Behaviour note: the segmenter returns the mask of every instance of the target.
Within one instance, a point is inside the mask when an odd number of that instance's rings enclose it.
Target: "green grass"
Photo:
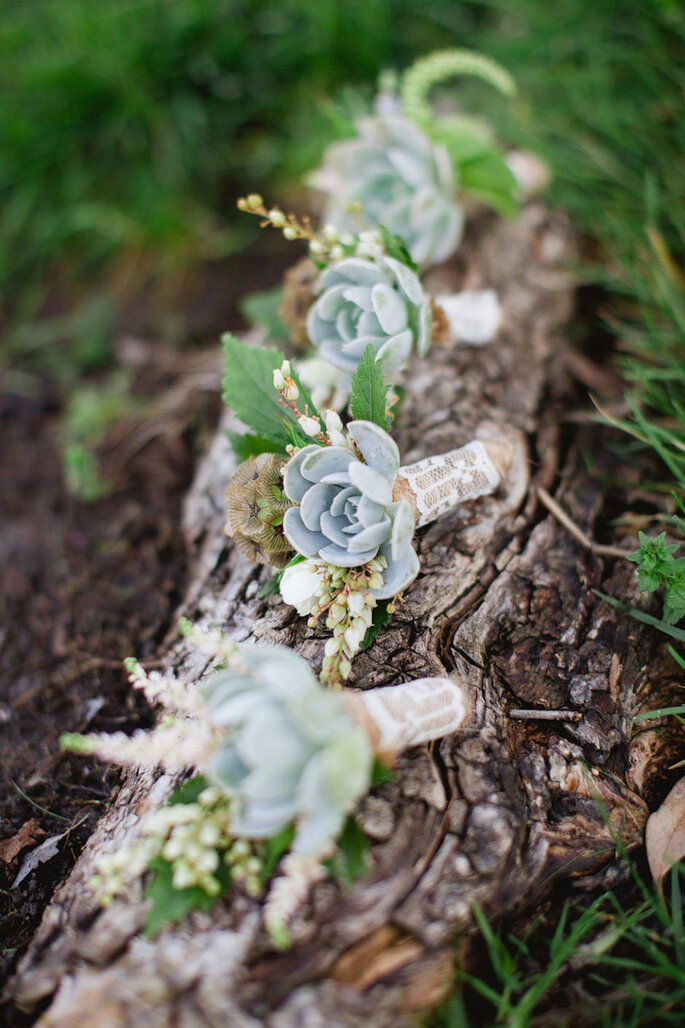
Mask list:
[[[41,307],[48,279],[68,296],[112,267],[112,262],[130,261],[143,286],[146,275],[167,277],[201,260],[240,251],[255,229],[236,215],[234,198],[249,184],[256,188],[278,176],[296,176],[316,161],[325,141],[318,132],[324,101],[346,82],[371,86],[384,63],[408,64],[417,52],[441,44],[442,33],[434,15],[449,8],[449,0],[434,0],[421,7],[407,0],[198,0],[59,0],[7,0],[0,15],[0,307],[23,324]]]
[[[547,1013],[546,1024],[552,1015],[557,1025],[593,1025],[609,1028],[637,1028],[644,1025],[680,1025],[685,1004],[685,937],[682,889],[685,878],[685,865],[679,864],[671,872],[670,902],[665,902],[656,891],[648,890],[633,867],[636,900],[627,908],[609,891],[572,917],[569,903],[565,905],[552,934],[540,918],[523,938],[494,931],[479,908],[473,910],[485,945],[489,969],[485,975],[457,971],[455,992],[430,1021],[431,1028],[466,1028],[477,1025],[506,1025],[510,1028],[529,1028]]]

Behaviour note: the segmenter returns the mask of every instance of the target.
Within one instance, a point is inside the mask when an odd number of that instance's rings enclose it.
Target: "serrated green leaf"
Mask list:
[[[249,433],[240,433],[229,430],[226,430],[226,435],[237,458],[241,462],[265,452],[285,452],[283,447],[279,446],[268,439]]]
[[[338,841],[336,851],[331,858],[325,861],[324,865],[334,877],[340,881],[343,886],[349,887],[357,880],[367,874],[369,869],[369,841],[355,816],[348,816],[343,831]]]
[[[143,933],[149,939],[165,926],[179,922],[193,910],[208,911],[213,907],[230,885],[230,872],[225,865],[220,865],[217,875],[223,886],[222,894],[215,896],[210,896],[198,887],[179,890],[174,888],[172,882],[173,871],[170,863],[159,857],[149,865],[153,876],[145,892],[145,898],[152,900]]]
[[[258,436],[282,451],[290,443],[300,446],[308,445],[312,440],[302,435],[294,413],[279,403],[279,396],[273,385],[273,371],[281,367],[283,356],[278,350],[250,347],[236,338],[233,334],[227,333],[222,338],[225,365],[223,385],[224,389],[223,398],[242,422]],[[298,409],[304,413],[306,409],[311,416],[319,416],[309,394],[293,372],[293,378],[299,390]]]
[[[375,423],[384,429],[388,429],[392,420],[386,413],[386,398],[389,386],[384,383],[383,374],[383,361],[376,359],[373,347],[370,343],[366,348],[353,377],[351,387],[350,412],[355,420],[367,420]]]
[[[289,342],[290,335],[280,315],[280,308],[283,300],[284,290],[283,285],[279,285],[271,289],[256,291],[245,296],[240,300],[239,307],[242,314],[251,324],[264,328],[270,339],[276,342]]]

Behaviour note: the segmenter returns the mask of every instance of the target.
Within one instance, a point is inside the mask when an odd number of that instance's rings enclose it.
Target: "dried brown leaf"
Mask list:
[[[664,877],[673,865],[685,856],[685,776],[675,785],[657,811],[652,814],[647,821],[645,837],[647,856],[651,873],[656,884],[660,889]]]
[[[23,849],[38,838],[44,833],[35,817],[31,819],[24,823],[15,835],[0,842],[0,861],[9,864],[13,862],[21,851]]]

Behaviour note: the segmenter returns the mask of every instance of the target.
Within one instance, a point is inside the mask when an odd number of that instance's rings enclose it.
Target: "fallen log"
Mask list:
[[[371,872],[346,890],[330,878],[315,885],[292,925],[293,947],[279,954],[264,929],[260,901],[230,894],[208,914],[197,914],[147,940],[139,935],[147,909],[138,883],[102,911],[89,885],[98,857],[128,843],[143,812],[162,804],[176,784],[169,776],[129,773],[70,876],[58,891],[9,989],[21,1011],[45,1010],[39,1022],[47,1028],[202,1026],[399,1026],[413,1023],[417,1012],[436,1003],[450,985],[456,932],[474,931],[472,904],[476,901],[491,920],[536,909],[557,881],[590,886],[617,867],[616,836],[627,846],[640,842],[659,769],[667,762],[668,736],[633,732],[633,719],[647,688],[654,641],[650,631],[617,614],[590,590],[599,587],[636,600],[633,569],[626,562],[599,556],[581,547],[538,502],[535,485],[550,490],[579,526],[590,535],[602,511],[602,488],[584,472],[577,440],[561,432],[561,418],[569,397],[563,330],[572,312],[574,237],[566,219],[532,203],[515,224],[486,217],[474,223],[459,258],[442,271],[434,292],[490,285],[499,292],[505,322],[497,340],[482,349],[436,347],[408,370],[405,401],[393,432],[405,462],[452,449],[479,435],[510,433],[525,445],[503,491],[462,507],[417,534],[422,572],[375,643],[354,664],[350,686],[367,689],[428,675],[457,675],[467,691],[470,713],[463,729],[430,748],[415,748],[398,759],[393,780],[373,789],[360,809],[360,820],[371,842]],[[180,612],[195,621],[216,623],[236,638],[285,643],[320,668],[325,637],[276,597],[258,597],[269,572],[250,565],[223,536],[223,493],[236,462],[221,430],[200,468],[186,505],[185,528],[192,556],[189,590]],[[174,631],[165,644],[164,662],[173,669],[205,670]]]

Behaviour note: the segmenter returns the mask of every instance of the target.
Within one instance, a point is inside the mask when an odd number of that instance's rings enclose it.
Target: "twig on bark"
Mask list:
[[[556,710],[516,709],[509,710],[509,716],[514,719],[521,720],[550,720],[581,721],[583,716],[581,711]]]
[[[568,515],[546,490],[539,485],[536,489],[538,497],[543,504],[556,519],[580,545],[599,556],[614,558],[626,558],[630,551],[617,547],[598,543],[589,537]]]

